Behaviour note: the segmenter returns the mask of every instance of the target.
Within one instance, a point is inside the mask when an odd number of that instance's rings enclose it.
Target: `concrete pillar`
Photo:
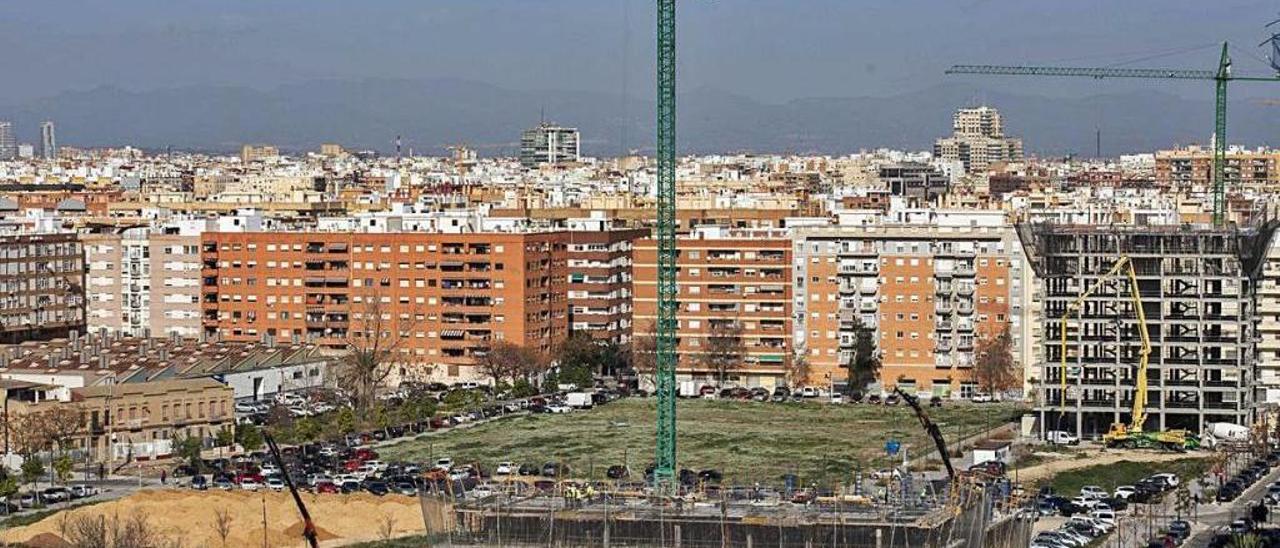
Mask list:
[[[673,525],[673,546],[676,548],[681,548],[682,546],[681,529],[680,525]]]
[[[875,529],[875,548],[883,548],[883,529]]]
[[[746,548],[753,548],[753,539],[751,533],[747,533],[746,538]]]

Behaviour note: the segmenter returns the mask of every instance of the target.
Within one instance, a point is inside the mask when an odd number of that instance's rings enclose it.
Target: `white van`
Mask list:
[[[578,409],[591,409],[594,405],[592,394],[584,392],[571,392],[566,395],[565,400],[565,404],[570,407]]]

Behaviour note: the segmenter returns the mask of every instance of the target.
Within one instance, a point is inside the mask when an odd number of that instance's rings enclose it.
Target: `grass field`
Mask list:
[[[1079,493],[1081,487],[1087,485],[1097,485],[1110,492],[1120,485],[1131,485],[1144,478],[1157,473],[1175,473],[1184,482],[1200,477],[1209,469],[1210,459],[1206,457],[1189,457],[1172,461],[1155,463],[1148,462],[1122,461],[1061,472],[1052,479],[1051,484],[1056,493],[1073,496]]]
[[[913,451],[927,451],[933,448],[909,407],[807,403],[783,404],[697,400],[681,400],[678,405],[678,462],[682,468],[721,470],[726,482],[747,485],[757,482],[775,483],[782,474],[794,473],[803,481],[829,485],[848,480],[856,467],[868,470],[889,465],[884,449],[887,440],[899,440]],[[609,465],[626,464],[638,475],[653,461],[656,412],[654,399],[624,399],[590,411],[558,415],[535,415],[515,417],[471,428],[431,435],[379,449],[384,459],[423,461],[447,456],[459,463],[478,462],[489,469],[502,460],[535,465],[555,460],[568,464],[574,476],[602,478]],[[949,441],[978,433],[1020,415],[1020,409],[1012,404],[975,405],[963,403],[928,410]]]

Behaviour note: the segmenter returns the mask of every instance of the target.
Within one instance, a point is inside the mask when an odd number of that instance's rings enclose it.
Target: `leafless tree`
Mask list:
[[[1005,325],[1003,329],[994,335],[980,338],[975,350],[975,362],[973,372],[974,378],[978,385],[979,389],[991,393],[1012,388],[1018,381],[1012,353],[1012,339],[1009,326]]]
[[[213,529],[220,539],[223,547],[225,548],[227,544],[227,540],[232,530],[232,523],[233,519],[231,514],[227,508],[223,507],[214,510],[214,519],[212,523]]]
[[[68,544],[81,548],[176,548],[182,545],[181,539],[166,539],[151,525],[145,514],[135,513],[124,519],[117,513],[108,518],[106,514],[84,515],[73,518],[66,530],[64,538]]]
[[[382,541],[390,541],[395,532],[396,519],[391,513],[385,513],[384,514],[379,521],[379,534]]]
[[[801,343],[795,350],[794,355],[786,370],[788,386],[797,386],[808,384],[808,378],[811,372],[811,365],[809,360],[807,347]]]
[[[73,403],[67,404],[55,405],[41,412],[41,419],[42,427],[53,445],[57,447],[60,453],[63,453],[72,447],[74,443],[84,431],[85,427],[84,417],[86,413],[81,405]]]
[[[631,363],[641,381],[640,386],[655,386],[654,376],[656,372],[656,327],[654,322],[650,321],[645,329],[640,332],[633,334],[630,345]]]
[[[404,365],[413,360],[408,352],[408,343],[417,324],[417,313],[409,314],[409,320],[392,317],[391,307],[383,305],[381,292],[371,291],[361,297],[363,307],[356,317],[352,318],[346,340],[347,351],[339,364],[337,379],[340,386],[348,391],[357,412],[362,418],[372,406],[378,389],[382,387],[397,365]]]
[[[500,340],[495,342],[485,354],[477,360],[477,365],[486,377],[492,378],[495,384],[514,380],[518,378],[528,379],[538,373],[545,367],[546,359],[538,352],[506,340]]]
[[[746,351],[742,336],[743,331],[741,322],[736,319],[731,320],[711,320],[709,334],[704,338],[701,358],[701,362],[703,366],[715,372],[720,385],[724,384],[728,372],[741,367]]]

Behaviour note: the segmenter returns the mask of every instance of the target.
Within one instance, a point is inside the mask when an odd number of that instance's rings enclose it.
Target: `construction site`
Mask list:
[[[1255,290],[1275,223],[1249,228],[1218,228],[1021,225],[1020,236],[1034,269],[1043,282],[1044,328],[1044,360],[1039,367],[1043,398],[1037,410],[1040,432],[1067,431],[1081,438],[1098,438],[1120,423],[1198,435],[1207,423],[1251,424],[1255,421],[1252,380],[1255,366]]]

